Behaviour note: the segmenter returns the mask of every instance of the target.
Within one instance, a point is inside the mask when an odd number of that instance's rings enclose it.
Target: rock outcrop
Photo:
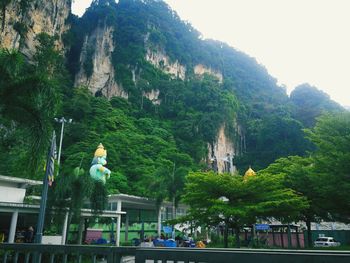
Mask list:
[[[122,86],[117,83],[115,77],[115,71],[112,62],[112,52],[114,51],[113,32],[113,28],[108,26],[105,23],[97,27],[91,34],[86,36],[84,41],[80,58],[80,69],[75,78],[75,86],[87,86],[94,95],[102,95],[110,98],[116,96],[128,98],[128,94],[124,91]],[[87,68],[83,65],[90,64],[91,72],[87,72]]]
[[[154,105],[160,105],[161,101],[159,98],[160,91],[158,90],[152,90],[148,92],[143,92],[143,96],[150,100]]]
[[[149,48],[147,50],[146,56],[146,60],[148,61],[156,67],[164,72],[168,74],[173,78],[179,78],[183,80],[185,79],[186,75],[186,67],[180,64],[177,60],[173,62],[170,59],[166,54],[165,52],[159,49],[154,50]]]
[[[57,45],[58,49],[63,49],[62,34],[68,30],[68,26],[66,21],[71,11],[71,0],[53,0],[41,1],[37,0],[27,1],[28,0],[17,1],[11,0],[0,13],[1,17],[0,22],[0,47],[10,49],[19,49],[29,60],[35,52],[36,40],[36,36],[41,33],[46,33],[51,36],[58,36]]]
[[[217,140],[211,144],[208,144],[208,158],[211,168],[215,171],[219,173],[228,172],[232,174],[236,172],[236,168],[234,164],[234,158],[238,153],[235,146],[234,142],[225,134],[225,125],[222,125],[218,132]]]
[[[194,67],[194,73],[197,75],[201,75],[205,74],[205,73],[213,76],[217,78],[221,84],[223,81],[223,76],[221,72],[213,69],[209,67],[209,68],[201,64],[199,64]]]

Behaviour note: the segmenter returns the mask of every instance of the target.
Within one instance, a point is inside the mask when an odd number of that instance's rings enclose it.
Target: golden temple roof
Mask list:
[[[256,173],[250,166],[249,169],[245,172],[244,177],[244,179],[247,179],[248,178],[256,175]]]

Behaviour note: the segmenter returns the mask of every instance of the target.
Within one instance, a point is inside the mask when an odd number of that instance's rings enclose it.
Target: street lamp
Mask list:
[[[67,121],[64,117],[59,118],[61,119],[55,118],[54,118],[56,122],[63,124],[61,125],[61,129],[60,142],[59,146],[58,159],[57,164],[58,162],[58,166],[60,165],[60,161],[62,145],[63,135],[64,127],[65,123],[70,123],[68,124],[72,123],[72,119],[68,119]]]

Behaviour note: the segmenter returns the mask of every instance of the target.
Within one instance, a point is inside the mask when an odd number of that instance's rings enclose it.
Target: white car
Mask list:
[[[340,242],[338,242],[332,237],[318,237],[314,243],[314,247],[333,247],[340,246]]]

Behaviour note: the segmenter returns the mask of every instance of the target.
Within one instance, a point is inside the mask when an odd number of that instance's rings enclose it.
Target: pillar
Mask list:
[[[9,233],[8,239],[8,243],[14,243],[15,239],[15,235],[16,231],[18,216],[18,210],[15,210],[12,215],[10,228]]]
[[[118,200],[117,204],[117,208],[118,216],[117,214],[116,229],[116,246],[120,246],[120,238],[121,222],[121,214],[119,212],[121,212],[122,204],[121,200]]]
[[[157,228],[157,234],[159,238],[161,235],[161,213],[162,209],[160,206],[158,212]]]
[[[129,220],[129,216],[130,215],[126,214],[125,223],[125,241],[128,241],[128,234]]]
[[[68,222],[69,212],[67,211],[65,215],[65,216],[62,232],[62,237],[61,244],[64,245],[65,245],[66,241],[67,232]]]

